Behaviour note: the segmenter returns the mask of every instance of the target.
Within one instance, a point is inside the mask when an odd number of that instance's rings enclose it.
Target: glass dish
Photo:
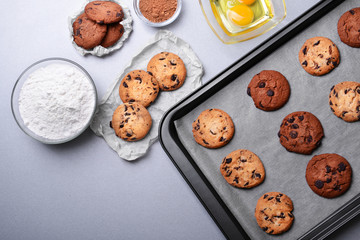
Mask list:
[[[225,16],[221,16],[215,6],[219,4],[219,0],[198,0],[206,20],[210,27],[218,38],[225,44],[231,44],[240,42],[248,40],[259,36],[272,29],[284,19],[286,15],[286,9],[285,0],[257,0],[262,2],[267,7],[269,11],[271,16],[267,20],[262,22],[260,21],[256,24],[248,24],[252,26],[237,27],[240,29],[236,32],[232,32],[228,30],[227,24],[223,21]]]
[[[11,107],[14,118],[21,130],[28,135],[33,138],[43,143],[48,144],[58,144],[67,142],[74,139],[87,129],[91,122],[96,110],[97,94],[95,85],[91,77],[85,69],[75,62],[67,59],[61,58],[48,58],[36,62],[31,65],[23,71],[17,80],[14,86],[11,97]],[[94,92],[94,104],[91,115],[88,122],[77,132],[74,134],[65,138],[57,139],[48,139],[38,135],[32,131],[25,125],[20,113],[18,100],[20,95],[21,89],[24,83],[28,78],[30,74],[39,69],[47,66],[51,64],[66,64],[74,67],[84,74],[90,83]]]

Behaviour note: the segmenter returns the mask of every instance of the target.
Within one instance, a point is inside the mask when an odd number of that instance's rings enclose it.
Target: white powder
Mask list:
[[[39,69],[30,74],[28,78],[24,83],[19,96],[19,111],[25,125],[36,134],[47,139],[56,140],[63,139],[78,133],[89,121],[96,103],[95,95],[95,91],[92,85],[85,75],[81,71],[74,67],[66,64],[52,64]]]

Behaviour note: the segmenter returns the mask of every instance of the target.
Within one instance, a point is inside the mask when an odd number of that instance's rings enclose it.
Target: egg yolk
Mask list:
[[[254,14],[250,7],[249,7],[245,5],[236,5],[228,10],[228,17],[231,22],[235,24],[240,26],[244,26],[249,24],[253,21],[254,15]]]
[[[256,0],[238,0],[239,2],[244,4],[249,5],[253,4]]]

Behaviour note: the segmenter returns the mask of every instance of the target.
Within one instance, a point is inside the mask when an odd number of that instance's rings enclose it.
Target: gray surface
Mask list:
[[[0,99],[1,119],[0,130],[1,134],[0,143],[0,240],[87,239],[224,239],[223,235],[166,155],[157,141],[145,156],[137,161],[130,163],[119,158],[115,152],[110,149],[102,138],[97,137],[89,130],[74,141],[58,146],[49,146],[41,144],[22,133],[11,116],[10,99],[12,88],[17,78],[24,69],[37,60],[49,57],[64,57],[76,61],[88,71],[96,83],[99,99],[103,96],[116,77],[140,49],[158,30],[145,25],[135,16],[131,0],[127,1],[134,19],[134,30],[120,50],[104,58],[99,58],[92,56],[82,57],[76,52],[68,38],[67,18],[84,5],[82,1],[73,1],[69,0],[55,1],[38,0],[30,1],[12,0],[14,1],[0,1],[3,22],[0,26],[0,66],[1,78]],[[277,30],[314,4],[315,0],[287,1],[288,16],[278,27],[261,37],[242,43],[231,45],[224,45],[216,37],[208,26],[196,1],[183,1],[183,8],[178,20],[164,29],[169,29],[189,43],[204,65],[205,72],[203,82],[208,81],[216,74],[242,56]],[[352,224],[340,229],[335,239],[357,239],[360,233],[358,217]]]

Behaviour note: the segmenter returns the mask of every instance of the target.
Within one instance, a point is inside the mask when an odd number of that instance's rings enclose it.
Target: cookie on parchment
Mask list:
[[[269,234],[280,234],[289,230],[294,220],[294,215],[292,214],[293,208],[293,204],[291,199],[286,195],[282,193],[278,192],[268,192],[261,196],[258,200],[255,210],[255,217],[258,224],[262,229],[264,231]]]
[[[207,109],[201,113],[197,119],[193,122],[192,126],[192,130],[195,141],[199,144],[205,147],[210,148],[218,148],[223,146],[227,144],[232,138],[234,134],[234,125],[232,120],[230,116],[225,112],[219,109]]]
[[[145,107],[147,107],[153,102],[154,102],[158,95],[159,91],[159,86],[155,78],[145,71],[143,70],[135,70],[128,73],[123,79],[120,84],[119,91],[120,98],[124,102],[137,102],[141,104]]]
[[[181,58],[173,53],[167,52],[162,52],[152,57],[147,66],[147,71],[155,77],[159,84],[160,89],[164,91],[170,91],[175,90],[181,87],[184,83],[186,76],[186,69],[184,64]]]
[[[348,161],[343,157],[337,154],[330,154],[326,153],[328,154],[323,154],[314,156],[309,162],[306,169],[306,180],[310,188],[317,194],[323,197],[328,198],[333,198],[341,195],[347,191],[351,184],[352,174],[352,169]]]
[[[272,70],[264,70],[254,76],[250,82],[247,89],[247,94],[252,97],[253,100],[256,107],[262,110],[267,111],[271,111],[276,110],[282,107],[288,101],[290,94],[290,88],[289,84],[287,80],[280,72]]]
[[[325,37],[314,37],[306,40],[304,44],[301,48],[299,52],[299,60],[301,65],[305,70],[307,72],[312,75],[317,76],[323,75],[329,72],[339,65],[340,61],[340,54],[338,49],[336,45],[329,39]]]
[[[109,24],[107,27],[107,32],[104,38],[101,43],[101,47],[102,46],[106,48],[109,47],[113,45],[120,39],[124,32],[124,28],[122,24],[116,23],[112,23],[114,24]]]
[[[264,181],[265,177],[265,170],[261,160],[256,154],[248,150],[244,149],[240,149],[232,152],[225,157],[222,162],[220,166],[220,171],[223,176],[228,183],[236,187],[243,188],[252,188],[260,184]]]
[[[304,154],[310,154],[319,146],[324,135],[323,127],[317,117],[312,114],[313,113],[303,111],[299,111],[291,113],[284,118],[281,124],[279,133],[278,134],[281,143],[288,151],[293,152]]]
[[[360,120],[360,83],[356,82],[349,81],[345,81],[337,84],[331,88],[329,96],[329,104],[332,111],[335,115],[347,122],[354,122]]]
[[[344,13],[340,18],[338,22],[337,28],[339,36],[341,40],[341,41],[350,46],[353,47],[359,48],[360,46],[360,8],[354,8]]]
[[[122,21],[124,14],[121,6],[118,4],[114,2],[108,1],[93,1],[88,3],[85,7],[85,12],[89,19],[90,19],[100,24],[108,24]]]
[[[114,111],[110,125],[114,130],[117,136],[121,138],[126,141],[137,141],[145,137],[149,131],[151,127],[152,123],[152,119],[149,113],[145,107],[138,103],[134,102],[130,103],[126,103],[122,104]]]

